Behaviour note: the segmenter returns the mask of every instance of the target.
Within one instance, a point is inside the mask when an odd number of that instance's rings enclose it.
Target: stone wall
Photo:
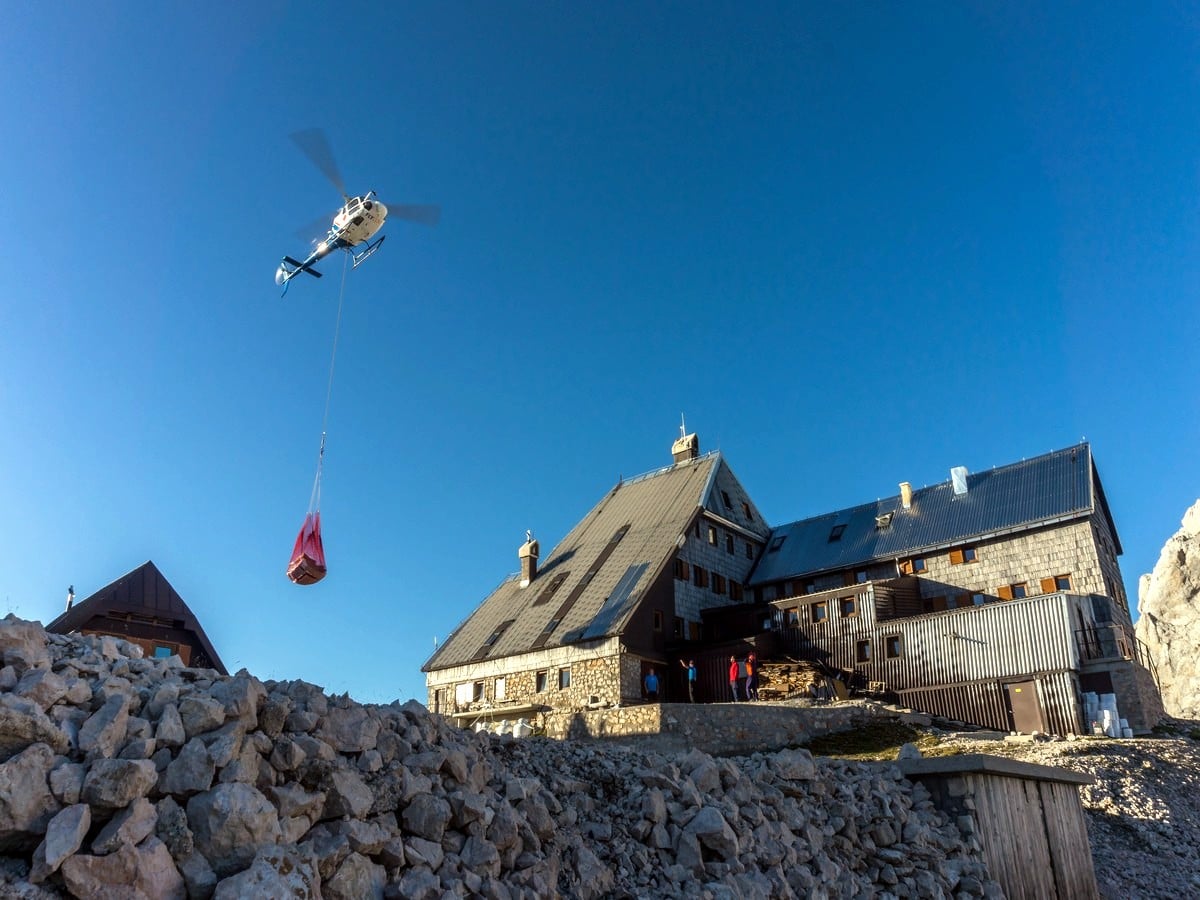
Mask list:
[[[799,745],[817,736],[846,730],[891,716],[902,718],[907,714],[888,712],[877,704],[849,701],[828,706],[812,707],[788,703],[644,704],[604,710],[556,711],[542,717],[547,736],[560,739],[637,739],[638,744],[664,752],[697,749],[713,755],[775,750]]]

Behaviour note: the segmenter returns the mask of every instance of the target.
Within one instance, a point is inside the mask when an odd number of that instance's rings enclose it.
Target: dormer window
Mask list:
[[[786,539],[786,535],[781,535],[774,538],[768,549],[768,553],[775,553],[780,549]]]
[[[840,541],[846,528],[846,524],[838,524],[833,526],[829,535],[828,540],[829,543]]]

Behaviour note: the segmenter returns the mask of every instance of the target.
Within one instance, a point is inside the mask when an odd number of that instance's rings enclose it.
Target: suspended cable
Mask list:
[[[312,492],[310,496],[309,512],[319,511],[321,482],[327,433],[327,425],[331,403],[332,389],[336,363],[336,359],[344,301],[346,278],[348,270],[349,256],[345,257],[339,295],[339,299],[327,386],[327,391],[322,421],[320,445],[317,465]]]

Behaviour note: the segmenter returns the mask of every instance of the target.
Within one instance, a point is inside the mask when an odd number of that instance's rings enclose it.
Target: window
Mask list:
[[[653,630],[660,633],[663,629],[663,621],[664,619],[662,610],[657,609],[653,611]]]
[[[543,670],[536,673],[535,680],[535,692],[542,693],[547,690],[548,672]]]
[[[458,706],[464,706],[472,702],[475,697],[475,683],[465,682],[455,686],[455,701]]]
[[[982,606],[986,601],[986,596],[982,593],[971,593],[971,599],[973,606]]]
[[[472,690],[472,698],[474,702],[481,702],[484,698],[484,682],[478,681],[473,683]]]
[[[903,656],[903,637],[900,635],[890,635],[885,637],[885,656],[888,658],[899,658]]]
[[[803,593],[810,594],[816,592],[816,585],[814,581],[809,581],[804,584],[804,589]]]
[[[153,655],[156,658],[168,658],[174,654],[174,650],[170,646],[155,645]]]
[[[856,641],[856,654],[855,658],[857,663],[867,663],[871,661],[871,644],[869,640]]]
[[[1053,593],[1057,591],[1069,591],[1071,588],[1070,574],[1063,574],[1061,575],[1055,575],[1041,580],[1041,593],[1046,594]]]
[[[791,609],[786,611],[785,616],[785,622],[787,627],[798,627],[800,623],[799,610],[797,609]]]
[[[676,558],[674,565],[674,575],[676,579],[686,581],[690,580],[690,573],[688,563],[682,559]]]
[[[954,596],[954,606],[957,608],[965,608],[973,605],[972,594],[965,593]]]
[[[708,576],[708,571],[701,567],[697,566],[693,566],[693,583],[698,587],[704,588],[708,586],[709,581]]]
[[[732,554],[735,552],[735,541],[732,533],[726,532],[726,549],[727,553]]]
[[[718,537],[716,528],[709,525],[707,529],[708,543],[711,545],[716,546],[718,542]]]
[[[501,701],[506,699],[506,676],[500,676],[495,679],[493,695],[496,701]]]
[[[786,535],[781,535],[774,538],[768,548],[768,553],[775,553],[780,549],[786,539]]]
[[[828,610],[827,602],[822,601],[810,604],[809,608],[810,612],[810,621],[817,625],[827,620]]]
[[[751,509],[748,502],[743,501],[742,504],[743,513],[747,520],[754,521],[754,517]]]
[[[723,502],[725,508],[728,509],[732,508],[732,504],[729,496],[727,492],[721,489],[721,494]]]
[[[558,686],[559,690],[564,690],[570,687],[571,681],[571,669],[569,668],[562,668],[558,670]]]
[[[749,542],[745,542],[745,552],[746,558],[750,559],[754,559],[754,550],[753,545]]]
[[[1024,599],[1027,595],[1027,584],[1024,582],[1005,585],[1001,585],[997,590],[997,595],[1003,600]]]
[[[909,575],[922,573],[926,571],[926,560],[922,557],[916,557],[901,561],[900,566],[901,574]]]
[[[771,586],[772,593],[774,594],[774,599],[778,600],[786,598],[788,593],[785,581]]]
[[[846,528],[846,524],[836,524],[831,530],[828,538],[828,542],[835,542],[840,541]]]
[[[731,579],[729,583],[730,596],[733,601],[740,602],[744,599],[744,590],[742,584]]]
[[[688,624],[688,636],[690,640],[701,640],[701,627],[699,622],[689,621]]]
[[[966,564],[976,562],[978,558],[975,547],[964,547],[962,548],[952,549],[949,553],[949,560],[952,565]]]
[[[839,614],[844,617],[857,615],[857,604],[855,596],[843,597],[838,598]]]
[[[860,584],[865,583],[869,580],[867,570],[859,570],[854,573],[855,584],[856,583]]]
[[[726,580],[723,575],[714,572],[713,574],[712,589],[715,594],[722,595],[726,594]]]

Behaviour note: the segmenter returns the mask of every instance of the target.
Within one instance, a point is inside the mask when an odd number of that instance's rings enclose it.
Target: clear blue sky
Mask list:
[[[0,610],[49,622],[72,583],[82,598],[151,558],[199,616],[227,664],[267,678],[300,677],[371,702],[425,695],[420,667],[434,646],[512,570],[527,527],[549,549],[616,480],[666,464],[682,411],[706,450],[719,448],[773,525],[945,480],[954,464],[978,471],[1089,439],[1126,549],[1122,564],[1130,597],[1200,490],[1196,466],[1200,258],[1200,20],[1188,4],[1075,5],[715,3],[434,3],[388,4],[9,4],[0,34],[0,217],[8,225],[0,273]],[[389,221],[384,249],[349,277],[333,388],[323,506],[330,575],[316,587],[294,587],[283,574],[314,476],[338,298],[340,255],[281,299],[271,277],[281,255],[305,252],[294,231],[340,201],[287,135],[313,125],[325,128],[350,189],[444,209],[437,229]]]

